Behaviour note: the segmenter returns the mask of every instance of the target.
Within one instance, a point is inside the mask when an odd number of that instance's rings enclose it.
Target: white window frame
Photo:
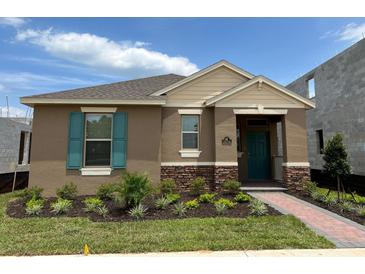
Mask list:
[[[84,142],[83,163],[83,167],[81,170],[84,176],[85,175],[106,175],[105,173],[106,169],[107,169],[111,171],[112,161],[112,145],[113,139],[112,141],[113,131],[113,114],[109,113],[103,113],[91,112],[89,113],[85,113],[84,134]],[[106,166],[87,166],[86,163],[86,145],[87,141],[110,141],[110,164]],[[111,133],[110,138],[87,138],[87,115],[104,115],[111,116]],[[102,174],[97,174],[94,172],[91,174],[89,174],[88,170],[98,170],[102,172]]]
[[[315,79],[314,75],[311,75],[311,76],[307,78],[306,82],[307,88],[307,97],[310,99],[314,99],[316,96]],[[310,82],[313,82],[313,90],[310,89]],[[314,93],[312,94],[311,95],[311,90]]]
[[[199,148],[200,148],[200,133],[201,115],[201,110],[198,112],[194,112],[187,110],[183,111],[185,112],[178,112],[181,113],[180,131],[181,145],[181,149],[179,152],[182,158],[197,158],[199,157],[201,152]],[[184,131],[183,128],[183,121],[184,117],[192,117],[190,116],[197,117],[198,119],[198,126],[197,131]],[[184,132],[185,133],[190,133],[197,134],[197,148],[184,148],[183,137]]]

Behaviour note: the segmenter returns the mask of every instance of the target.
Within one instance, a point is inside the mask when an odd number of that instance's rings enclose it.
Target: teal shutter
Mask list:
[[[84,131],[84,114],[81,112],[71,112],[69,118],[69,122],[68,143],[67,166],[68,169],[80,169],[82,166],[83,139]]]
[[[128,124],[127,113],[121,112],[117,112],[113,114],[113,129],[112,152],[112,168],[125,168],[126,166],[127,141],[128,132],[127,134]]]

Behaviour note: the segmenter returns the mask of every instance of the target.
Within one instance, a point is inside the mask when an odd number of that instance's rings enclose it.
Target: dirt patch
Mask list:
[[[104,202],[109,212],[105,218],[95,213],[85,212],[84,207],[83,200],[89,196],[78,196],[73,202],[73,207],[66,213],[61,215],[57,215],[51,211],[51,203],[57,199],[55,198],[49,198],[45,200],[45,205],[40,214],[39,217],[88,217],[94,221],[135,221],[135,219],[129,215],[128,210],[129,209],[117,207],[113,201],[105,200]],[[156,209],[154,203],[155,199],[148,197],[143,203],[148,209],[143,219],[146,220],[171,219],[175,219],[179,218],[173,211],[175,205],[169,205],[166,209],[162,210]],[[199,207],[195,209],[188,209],[185,218],[194,217],[204,218],[205,217],[218,217],[214,204],[200,203]],[[25,202],[21,198],[13,201],[9,202],[6,213],[11,217],[18,218],[32,218],[25,213]],[[227,217],[244,218],[250,215],[249,203],[237,203],[236,207],[232,209],[227,209],[222,216]],[[181,193],[181,198],[179,201],[184,202],[196,198],[186,193]],[[268,215],[282,215],[280,212],[267,205],[268,211]],[[234,196],[220,194],[216,197],[221,198],[233,199]]]
[[[298,198],[303,200],[320,207],[335,213],[339,215],[349,219],[362,225],[365,225],[365,217],[363,217],[359,216],[356,212],[342,211],[339,207],[330,205],[327,204],[313,199],[309,196],[304,194],[292,193],[289,194],[292,195]]]

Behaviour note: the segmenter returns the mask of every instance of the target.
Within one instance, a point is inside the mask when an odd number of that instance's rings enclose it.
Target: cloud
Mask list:
[[[0,25],[9,26],[16,28],[18,28],[26,24],[27,22],[27,20],[22,18],[16,17],[2,17],[4,18],[0,18]]]
[[[365,37],[365,23],[359,24],[354,23],[350,23],[338,30],[334,31],[329,31],[320,37],[321,39],[325,39],[330,37],[334,37],[337,39],[335,40],[344,41],[349,41],[353,43],[357,42]]]
[[[39,93],[44,92],[48,92],[54,90],[59,90],[73,88],[77,87],[94,85],[103,83],[104,82],[93,80],[86,80],[77,78],[60,76],[56,75],[45,75],[35,74],[27,72],[16,72],[14,73],[0,72],[0,85],[2,88],[1,92],[13,95],[17,94],[21,96],[25,95],[29,95],[34,92]]]
[[[364,38],[365,34],[365,23],[359,24],[354,23],[350,23],[343,28],[338,35],[338,39],[340,40],[347,41],[356,42]]]
[[[26,115],[26,110],[19,108],[11,106],[9,106],[9,117],[25,117]],[[0,117],[7,117],[8,115],[8,110],[6,106],[0,106]],[[29,118],[29,115],[28,116]]]
[[[42,30],[28,29],[19,31],[15,37],[16,41],[29,43],[40,47],[50,54],[58,58],[88,66],[98,70],[110,73],[114,73],[122,76],[133,77],[170,73],[174,73],[184,75],[189,75],[197,71],[198,67],[187,58],[179,56],[170,56],[166,54],[146,48],[150,44],[145,42],[139,41],[134,42],[130,41],[125,41],[117,42],[107,38],[88,33],[82,33],[70,32],[66,33],[56,32],[51,28],[47,30]]]
[[[0,92],[4,90],[5,90],[5,86],[1,84],[0,85]]]

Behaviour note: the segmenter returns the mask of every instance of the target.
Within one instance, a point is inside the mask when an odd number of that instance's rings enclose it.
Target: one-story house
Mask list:
[[[174,178],[181,189],[187,189],[191,181],[198,176],[203,176],[212,188],[219,188],[226,179],[240,180],[244,184],[250,181],[257,182],[271,180],[280,180],[285,187],[294,190],[300,188],[301,180],[309,178],[309,166],[307,155],[306,110],[314,108],[314,103],[263,76],[256,76],[224,60],[216,63],[187,77],[171,74],[25,97],[20,98],[23,104],[34,107],[32,148],[29,186],[43,186],[46,195],[54,195],[57,188],[68,182],[75,182],[81,194],[93,194],[100,184],[117,181],[122,173],[126,171],[147,172],[155,184],[165,178]]]

